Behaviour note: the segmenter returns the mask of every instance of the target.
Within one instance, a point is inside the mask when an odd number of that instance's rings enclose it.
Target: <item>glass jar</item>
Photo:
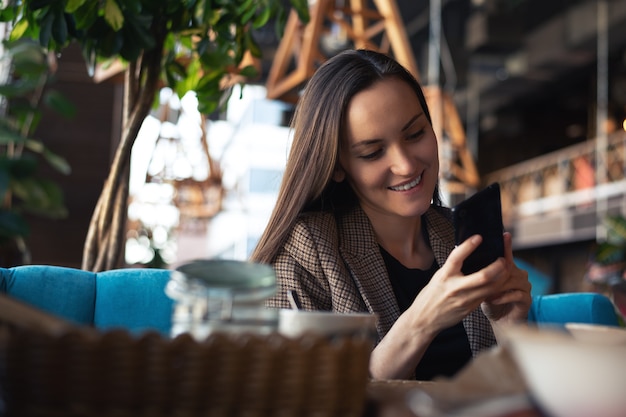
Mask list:
[[[250,332],[264,334],[276,331],[278,322],[278,310],[265,308],[264,301],[276,293],[276,277],[273,268],[269,265],[233,260],[216,260],[199,260],[184,264],[172,271],[170,279],[165,290],[167,295],[175,301],[172,320],[171,336],[175,337],[182,333],[190,333],[196,340],[202,340],[214,332]]]

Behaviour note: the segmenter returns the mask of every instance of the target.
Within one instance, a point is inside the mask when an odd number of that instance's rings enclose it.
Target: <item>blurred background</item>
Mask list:
[[[442,103],[441,145],[443,198],[449,206],[493,181],[501,182],[505,228],[513,233],[516,259],[530,270],[536,293],[579,291],[590,288],[584,277],[591,251],[608,233],[601,220],[609,214],[626,214],[626,2],[617,0],[401,0],[370,3],[374,11],[397,5],[398,18],[390,23],[406,34],[421,82],[432,89],[433,103]],[[227,110],[204,116],[197,112],[193,93],[180,99],[166,89],[161,90],[159,103],[143,126],[133,149],[125,261],[127,266],[172,268],[191,259],[208,258],[245,259],[254,247],[273,206],[290,142],[288,126],[303,80],[289,90],[277,92],[276,64],[289,57],[286,69],[298,66],[291,50],[270,26],[254,31],[264,57],[257,64],[262,74],[242,87],[234,85]],[[72,168],[72,175],[48,174],[62,185],[69,216],[59,220],[29,218],[32,231],[28,241],[33,263],[79,267],[88,224],[120,136],[122,83],[118,76],[90,77],[78,48],[68,48],[58,58],[55,87],[77,106],[77,116],[70,122],[44,113],[37,135],[53,150],[67,158]],[[312,41],[325,57],[354,46],[341,22],[352,24],[349,6],[338,0],[329,4],[330,14]]]

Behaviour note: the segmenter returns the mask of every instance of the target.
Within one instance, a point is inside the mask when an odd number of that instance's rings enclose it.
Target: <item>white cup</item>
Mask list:
[[[348,336],[349,337],[364,337],[376,340],[376,333],[377,315],[368,313],[340,313],[324,311],[310,311],[290,309],[282,309],[279,313],[279,333],[289,337],[298,337],[305,334],[310,333],[327,336],[331,338]]]

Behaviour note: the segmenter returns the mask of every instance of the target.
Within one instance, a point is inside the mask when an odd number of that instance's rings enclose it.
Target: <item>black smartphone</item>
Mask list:
[[[498,183],[493,183],[452,208],[454,229],[455,229],[455,244],[459,245],[472,235],[478,234],[482,236],[483,242],[465,260],[461,271],[466,275],[476,272],[493,262],[499,257],[504,257],[503,226],[501,204],[500,188]]]

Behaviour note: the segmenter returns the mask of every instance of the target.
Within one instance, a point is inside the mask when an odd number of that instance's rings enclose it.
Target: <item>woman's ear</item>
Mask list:
[[[333,177],[332,177],[335,182],[339,183],[345,180],[345,172],[341,166],[338,163],[333,172]]]

